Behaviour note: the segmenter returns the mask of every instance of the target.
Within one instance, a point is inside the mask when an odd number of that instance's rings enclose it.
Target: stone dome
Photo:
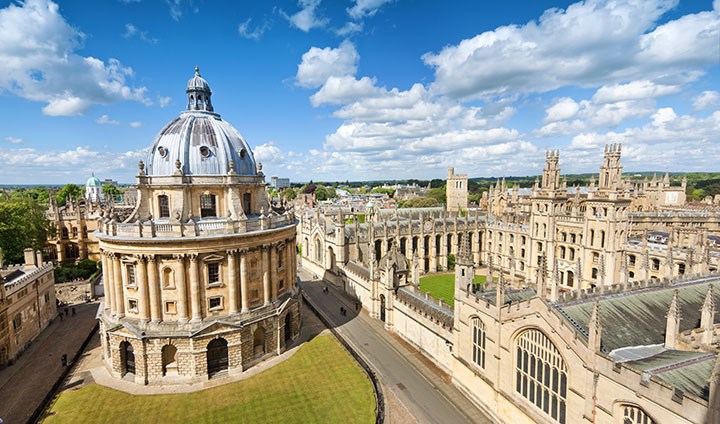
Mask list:
[[[252,151],[247,143],[235,128],[212,111],[210,100],[211,92],[207,83],[199,74],[197,67],[196,74],[188,83],[187,91],[188,97],[188,108],[163,128],[153,141],[147,162],[147,176],[168,176],[178,174],[178,163],[183,174],[198,176],[227,175],[230,171],[242,176],[257,176],[256,164]]]

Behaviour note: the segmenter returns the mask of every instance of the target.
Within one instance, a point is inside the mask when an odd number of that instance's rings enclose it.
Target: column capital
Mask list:
[[[147,255],[143,254],[136,254],[131,256],[139,262],[144,262],[147,257]]]
[[[145,255],[147,259],[148,262],[156,262],[158,255],[152,254],[147,254],[149,255]]]
[[[184,260],[186,255],[184,254],[173,254],[172,256],[176,261],[181,262]]]
[[[228,256],[233,256],[239,253],[241,253],[241,249],[227,249],[226,252]]]
[[[197,262],[199,257],[200,256],[196,253],[191,253],[186,255],[190,260],[192,262]]]

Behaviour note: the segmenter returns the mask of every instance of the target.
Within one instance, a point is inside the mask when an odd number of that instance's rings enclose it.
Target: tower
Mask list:
[[[448,168],[448,175],[446,185],[446,210],[456,212],[462,210],[466,210],[468,206],[468,178],[467,174],[454,174],[454,168]]]

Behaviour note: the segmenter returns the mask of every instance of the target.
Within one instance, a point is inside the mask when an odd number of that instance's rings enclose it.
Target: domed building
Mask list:
[[[240,373],[268,356],[281,354],[300,332],[299,291],[296,286],[296,221],[293,211],[272,210],[266,196],[264,176],[248,144],[235,128],[213,111],[210,88],[197,69],[187,85],[188,108],[163,128],[153,142],[145,162],[140,162],[137,178],[137,203],[130,216],[121,221],[115,213],[106,213],[96,234],[100,242],[106,297],[104,307],[99,313],[101,340],[106,364],[113,376],[132,379],[140,384],[166,384],[202,381],[216,375]]]
[[[86,187],[85,198],[90,201],[96,203],[100,203],[103,198],[102,187],[102,183],[93,173],[91,177],[86,181]]]

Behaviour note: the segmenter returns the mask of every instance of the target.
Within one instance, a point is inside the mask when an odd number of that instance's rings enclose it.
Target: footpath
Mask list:
[[[14,364],[0,371],[0,417],[8,424],[22,424],[28,421],[65,370],[61,362],[61,356],[66,353],[69,367],[71,361],[97,323],[95,317],[98,306],[96,302],[68,306],[70,312],[74,306],[77,316],[69,314],[61,319],[57,316],[50,324],[32,343],[23,353]],[[65,307],[61,307],[58,312],[63,312]]]

